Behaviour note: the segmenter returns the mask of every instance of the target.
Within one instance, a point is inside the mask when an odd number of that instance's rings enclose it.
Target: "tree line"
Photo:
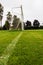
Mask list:
[[[0,25],[1,23],[0,29],[6,30],[13,29],[21,29],[21,22],[20,17],[19,19],[16,15],[12,16],[11,12],[8,12],[6,16],[6,20],[4,26],[2,28],[2,22],[4,10],[4,8],[0,2]]]
[[[16,15],[12,16],[11,12],[8,12],[6,16],[6,20],[4,26],[2,28],[2,22],[4,10],[4,8],[0,2],[0,22],[1,26],[0,24],[0,30],[3,29],[3,30],[16,29],[18,30],[19,28],[21,31],[21,25],[22,27],[21,22],[20,17],[19,19]],[[24,21],[24,28],[25,30],[30,29],[43,29],[43,26],[40,26],[40,25],[39,21],[35,19],[33,22],[33,27],[31,21],[27,21],[26,24]]]
[[[33,22],[33,26],[30,20],[29,22],[28,19],[25,24],[24,22],[24,26],[25,30],[30,29],[43,29],[43,26],[40,26],[40,22],[39,21],[35,19]]]

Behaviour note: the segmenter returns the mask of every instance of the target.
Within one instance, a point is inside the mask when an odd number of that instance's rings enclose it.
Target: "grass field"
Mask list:
[[[43,65],[43,30],[29,30],[29,31],[0,31],[0,65]],[[7,47],[9,48],[7,49]],[[13,44],[12,41],[13,41]],[[8,56],[7,56],[8,53]],[[5,58],[4,58],[5,55]],[[6,49],[6,50],[5,49]],[[5,52],[4,52],[5,51]],[[11,54],[10,53],[11,53]],[[10,55],[9,54],[10,54]]]
[[[3,52],[6,48],[11,42],[19,33],[20,32],[14,31],[16,32],[12,31],[0,31],[0,56],[1,56]]]

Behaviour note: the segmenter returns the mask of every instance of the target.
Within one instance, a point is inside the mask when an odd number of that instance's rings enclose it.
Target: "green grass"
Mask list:
[[[23,33],[18,42],[14,48],[14,49],[11,56],[10,56],[8,60],[7,65],[43,65],[43,30],[30,30],[32,31],[28,30],[30,31],[23,31]],[[16,31],[0,31],[0,52],[1,54],[0,55],[3,54],[3,50],[7,49],[6,48],[15,37],[17,37],[17,35],[21,32],[19,31],[20,32]]]
[[[0,56],[1,56],[3,52],[6,48],[12,41],[19,33],[18,31],[0,31]]]
[[[43,31],[35,31],[31,30],[33,31],[24,31],[23,34],[15,47],[13,52],[9,59],[8,64],[9,65],[43,65]]]

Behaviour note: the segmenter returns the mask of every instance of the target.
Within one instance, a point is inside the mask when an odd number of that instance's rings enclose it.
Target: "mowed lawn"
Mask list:
[[[3,52],[6,48],[12,41],[20,32],[21,31],[17,32],[19,31],[0,31],[0,57],[3,53]]]
[[[8,65],[43,65],[43,30],[36,30],[38,31],[33,30],[31,31],[23,31],[23,33],[15,47],[13,52],[11,56],[10,56],[8,61],[7,64]]]
[[[13,50],[11,55],[9,57],[7,61],[7,64],[6,65],[43,65],[43,30],[27,30],[27,31],[0,31],[0,57],[1,57],[1,55],[3,55],[3,52],[9,46],[9,44],[11,44],[12,41],[22,32],[22,34],[18,41],[16,44]],[[15,42],[14,43],[15,44]],[[0,61],[0,62],[2,62]],[[7,59],[7,58],[6,58]],[[1,60],[1,59],[0,59]],[[4,61],[3,61],[4,62]],[[3,64],[2,65],[3,65]]]

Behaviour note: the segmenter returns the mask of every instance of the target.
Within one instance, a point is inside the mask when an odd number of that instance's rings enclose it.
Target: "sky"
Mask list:
[[[1,2],[4,8],[4,12],[3,17],[4,15],[3,19],[4,22],[6,20],[6,15],[8,11],[12,11],[11,12],[13,16],[14,14],[18,16],[19,17],[21,17],[21,13],[20,8],[14,8],[16,7],[20,7],[21,3],[23,7],[24,20],[24,21],[29,20],[32,22],[35,20],[33,19],[36,19],[40,21],[41,25],[43,25],[43,0],[0,0],[0,4]],[[2,23],[4,24],[5,22]]]

